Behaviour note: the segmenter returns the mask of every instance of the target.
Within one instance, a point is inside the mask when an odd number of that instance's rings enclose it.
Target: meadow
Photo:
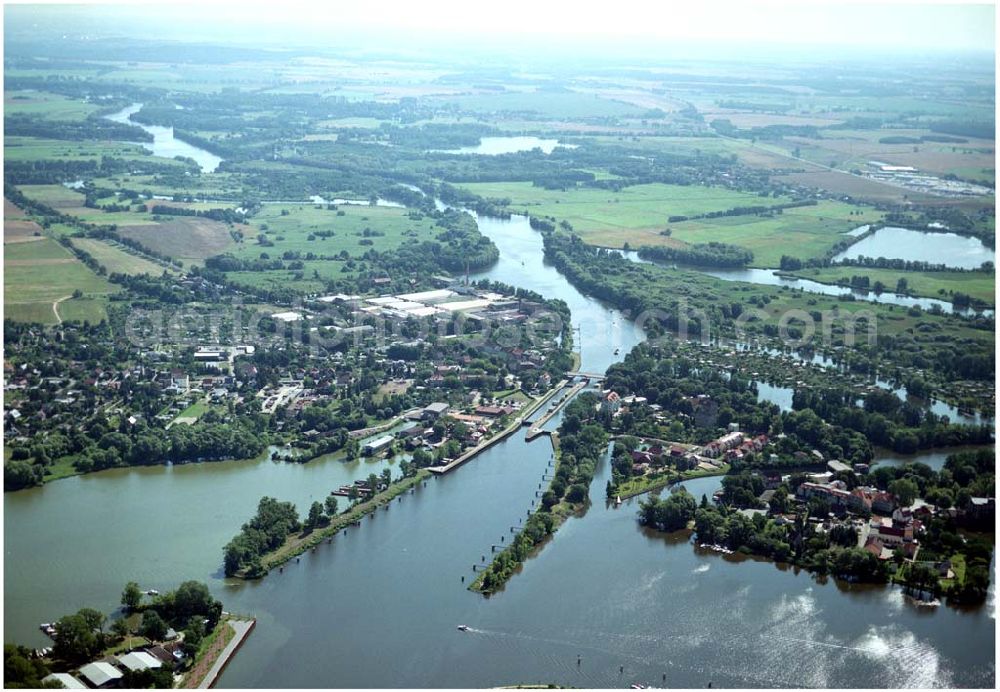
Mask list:
[[[511,210],[529,213],[535,216],[551,216],[569,222],[588,242],[592,242],[590,235],[640,229],[654,234],[670,226],[669,216],[682,215],[687,216],[728,209],[737,206],[777,204],[792,201],[787,198],[773,198],[721,188],[694,185],[684,186],[655,183],[630,186],[619,191],[613,191],[594,188],[575,188],[567,190],[551,190],[534,186],[531,182],[466,183],[462,187],[483,197],[509,198]]]
[[[566,191],[539,188],[527,183],[476,183],[462,186],[484,197],[510,198],[511,209],[568,221],[585,242],[599,246],[621,248],[625,243],[634,248],[644,245],[676,246],[680,243],[726,242],[754,251],[754,266],[777,267],[783,254],[805,259],[822,255],[838,241],[841,234],[863,224],[880,220],[883,216],[873,208],[825,200],[816,205],[787,209],[773,216],[734,216],[667,222],[671,215],[687,216],[749,205],[773,205],[792,201],[784,197],[764,197],[720,188],[655,184],[630,186],[618,192],[587,188],[578,188]],[[661,234],[670,228],[670,236]]]
[[[108,273],[120,273],[132,275],[147,274],[158,276],[165,272],[165,267],[142,257],[136,255],[120,246],[117,246],[101,240],[88,238],[74,238],[72,242],[74,246],[86,252],[107,269]]]
[[[262,251],[279,258],[286,251],[332,255],[346,251],[351,257],[359,257],[370,249],[384,250],[399,247],[404,243],[432,239],[443,230],[432,218],[398,208],[352,205],[341,205],[336,210],[314,205],[267,205],[252,220],[250,227],[253,232],[232,253],[238,257],[257,258]],[[255,236],[263,232],[274,247],[260,246]],[[317,232],[333,232],[331,237],[320,237]]]
[[[78,161],[98,161],[104,156],[134,160],[140,160],[172,165],[183,168],[184,164],[173,159],[153,156],[140,145],[101,140],[90,140],[82,142],[19,136],[12,136],[4,139],[4,157],[10,161],[28,161],[51,160]]]
[[[81,100],[50,93],[31,90],[22,91],[4,91],[4,112],[6,116],[22,115],[51,120],[84,120],[88,116],[98,110],[98,106]]]
[[[271,258],[281,258],[286,252],[301,253],[302,270],[241,271],[227,272],[227,278],[236,283],[259,288],[285,288],[310,293],[322,290],[329,280],[341,279],[355,275],[363,263],[358,261],[368,250],[386,251],[399,247],[405,243],[432,240],[444,230],[430,218],[398,208],[351,205],[342,205],[335,209],[313,205],[266,205],[243,230],[245,239],[228,250],[234,255],[244,259],[257,259],[264,255]],[[305,260],[308,253],[329,257],[346,253],[348,258]],[[268,245],[262,245],[258,236],[265,236]]]
[[[129,225],[119,226],[118,231],[121,236],[139,242],[143,247],[165,256],[182,261],[185,265],[199,264],[208,257],[223,253],[233,245],[233,238],[227,225],[219,221],[197,217],[161,217],[162,221],[156,221],[146,215],[140,222]]]

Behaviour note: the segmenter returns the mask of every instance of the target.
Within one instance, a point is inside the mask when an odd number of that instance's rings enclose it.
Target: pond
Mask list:
[[[973,269],[979,268],[984,262],[995,262],[995,252],[976,238],[950,233],[916,231],[899,227],[883,227],[832,258],[834,262],[846,259],[855,259],[859,257],[898,259],[941,264],[954,268]]]

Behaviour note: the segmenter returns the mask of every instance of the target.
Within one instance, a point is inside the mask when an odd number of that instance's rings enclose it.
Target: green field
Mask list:
[[[87,252],[106,268],[109,274],[114,273],[120,273],[132,275],[147,274],[158,276],[163,273],[164,267],[144,258],[132,254],[124,249],[100,240],[85,238],[74,238],[72,242],[76,247]]]
[[[754,267],[778,267],[782,254],[804,259],[821,256],[840,239],[840,235],[860,225],[880,220],[883,215],[871,208],[861,208],[838,202],[822,201],[816,206],[791,209],[773,217],[742,216],[690,221],[670,225],[673,239],[690,243],[725,242],[747,248],[754,252]],[[849,216],[850,211],[863,211],[861,216]]]
[[[511,199],[511,209],[528,212],[536,216],[550,216],[567,221],[589,242],[595,242],[587,236],[618,231],[642,229],[656,233],[670,225],[667,220],[669,216],[699,214],[731,208],[736,206],[776,204],[791,201],[786,198],[763,198],[753,194],[739,192],[723,188],[671,185],[655,183],[631,186],[616,192],[593,188],[576,188],[568,190],[550,190],[535,186],[528,182],[505,182],[501,183],[472,183],[461,186],[481,196]]]
[[[95,274],[78,260],[59,265],[57,271],[43,265],[32,265],[6,266],[4,274],[4,290],[5,304],[14,303],[31,303],[46,302],[51,306],[51,302],[70,295],[79,288],[84,294],[105,294],[117,291],[117,287]]]
[[[98,187],[117,190],[124,188],[146,191],[158,195],[186,195],[206,197],[229,197],[241,194],[241,187],[239,177],[232,174],[222,173],[203,173],[197,176],[184,177],[183,185],[167,184],[160,181],[160,177],[155,175],[116,176],[96,178],[91,181]],[[212,207],[223,207],[232,205],[216,203]],[[163,204],[172,204],[172,202],[156,200]],[[165,161],[157,157],[150,160]]]
[[[382,251],[394,249],[406,243],[432,240],[443,230],[431,218],[399,208],[344,205],[335,210],[309,205],[267,205],[252,221],[244,241],[231,251],[235,256],[254,260],[265,254],[271,258],[280,258],[286,252],[298,252],[302,254],[303,270],[278,270],[262,272],[240,271],[227,273],[228,278],[234,282],[257,287],[283,287],[310,292],[321,290],[327,280],[342,278],[355,274],[363,262],[355,259],[353,269],[345,259],[304,259],[307,253],[328,257],[345,252],[352,258],[359,258],[372,249]],[[273,246],[261,245],[257,239],[262,233]],[[335,235],[325,238],[314,234],[331,230]]]
[[[58,209],[83,206],[85,199],[83,194],[62,185],[53,184],[51,185],[22,185],[18,188],[25,196],[32,200],[49,206]]]
[[[74,261],[74,255],[67,249],[58,243],[48,238],[45,238],[32,242],[4,244],[4,263],[24,263],[51,264],[50,260],[65,261]]]
[[[886,287],[886,291],[894,291],[899,278],[907,279],[910,294],[917,296],[935,298],[948,300],[953,292],[960,292],[992,305],[995,301],[995,274],[982,272],[911,272],[886,269],[870,269],[858,267],[828,267],[826,268],[814,268],[793,272],[797,276],[814,280],[823,283],[835,284],[846,278],[848,282],[851,276],[867,276],[873,286],[876,281],[881,281]]]
[[[7,160],[15,161],[62,160],[99,160],[104,156],[151,161],[181,167],[185,164],[173,159],[152,156],[141,146],[101,140],[92,140],[81,142],[16,136],[4,138],[4,155]]]
[[[257,243],[255,237],[248,237],[233,254],[240,257],[257,258],[264,251],[274,258],[289,250],[330,255],[346,250],[350,256],[360,256],[370,249],[384,250],[398,247],[404,243],[432,239],[443,230],[430,218],[415,214],[412,219],[409,212],[401,208],[343,205],[336,210],[307,205],[267,205],[251,222],[254,236],[264,231],[274,247],[263,247]],[[313,241],[308,238],[318,231],[332,231],[335,235],[324,239],[315,235]],[[363,243],[365,230],[383,234],[371,237],[372,244]]]
[[[93,272],[64,247],[51,239],[46,238],[32,242],[4,244],[4,309],[6,317],[19,321],[53,324],[60,318],[64,320],[85,319],[97,322],[106,315],[104,296],[119,289]],[[77,289],[84,294],[79,298],[70,298]],[[58,301],[58,319],[55,305]]]
[[[80,100],[72,99],[55,94],[30,90],[4,92],[4,112],[6,116],[17,115],[27,115],[32,117],[53,120],[84,120],[89,115],[98,110],[98,106]]]
[[[754,266],[777,267],[783,254],[804,258],[820,256],[836,243],[842,233],[863,224],[879,220],[882,215],[870,207],[854,206],[839,202],[821,201],[817,205],[788,209],[772,217],[736,216],[668,223],[669,216],[686,216],[750,205],[772,205],[791,201],[786,198],[762,197],[721,188],[653,184],[632,186],[617,192],[587,188],[579,188],[566,191],[548,190],[519,182],[515,183],[476,183],[462,186],[484,197],[510,198],[512,209],[568,221],[585,242],[606,247],[621,247],[627,242],[632,248],[644,245],[677,245],[678,241],[686,243],[726,242],[753,250],[755,257]],[[672,231],[669,237],[660,234],[667,227]]]

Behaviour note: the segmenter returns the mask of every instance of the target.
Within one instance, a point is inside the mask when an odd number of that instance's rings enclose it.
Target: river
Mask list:
[[[546,437],[527,443],[519,432],[446,476],[437,477],[280,572],[250,584],[221,578],[221,547],[250,515],[261,493],[295,501],[300,510],[347,478],[367,475],[369,468],[332,461],[290,465],[261,461],[119,470],[61,481],[5,497],[5,623],[8,639],[41,645],[37,624],[86,605],[112,611],[127,579],[164,592],[184,579],[204,579],[230,611],[255,615],[259,625],[220,679],[219,687],[484,687],[537,681],[584,687],[625,687],[635,682],[667,686],[809,686],[860,687],[993,686],[995,633],[991,607],[965,611],[943,606],[930,613],[910,606],[897,588],[850,586],[754,560],[701,553],[682,535],[664,535],[642,529],[636,522],[637,499],[609,508],[602,497],[611,466],[605,458],[589,491],[593,504],[582,517],[569,519],[538,556],[528,561],[502,592],[488,599],[466,590],[475,566],[528,515],[553,453]],[[643,335],[616,310],[579,293],[542,259],[541,239],[521,216],[507,221],[479,217],[480,226],[502,251],[497,265],[481,275],[565,299],[572,309],[585,371],[603,370],[639,342]],[[718,477],[688,482],[696,497],[713,493]],[[560,413],[545,428],[559,426]]]
[[[223,159],[203,149],[194,146],[175,137],[172,127],[146,125],[130,120],[130,116],[142,109],[142,104],[138,103],[105,117],[111,121],[137,126],[153,135],[154,139],[152,143],[144,142],[136,143],[151,151],[153,155],[168,158],[183,156],[195,160],[203,172],[215,172]]]

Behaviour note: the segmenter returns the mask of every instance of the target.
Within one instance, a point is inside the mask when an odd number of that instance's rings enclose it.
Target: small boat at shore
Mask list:
[[[616,495],[615,505],[617,506],[622,504],[622,500],[619,494],[617,497]]]

